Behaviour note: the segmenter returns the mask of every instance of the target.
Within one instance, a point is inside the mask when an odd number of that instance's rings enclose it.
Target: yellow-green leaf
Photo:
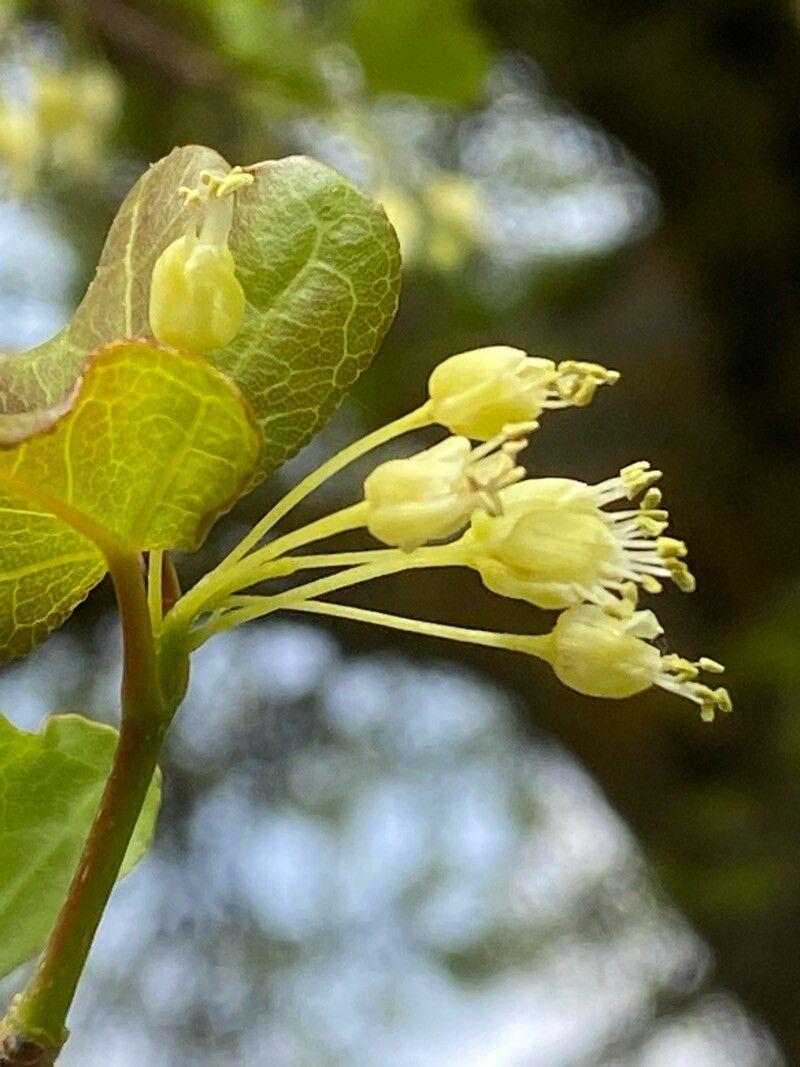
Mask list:
[[[60,715],[49,719],[39,733],[21,732],[0,715],[0,929],[0,977],[41,950],[62,905],[102,793],[115,750],[117,731],[77,715]],[[148,850],[160,803],[160,772],[156,772],[126,855],[121,875],[128,873]]]
[[[454,105],[472,104],[480,92],[489,67],[491,52],[473,12],[472,0],[354,0],[350,0],[345,30],[361,61],[369,88],[374,92],[411,94]]]
[[[257,474],[263,475],[296,451],[320,426],[374,355],[396,312],[400,281],[400,259],[397,238],[381,207],[330,168],[301,156],[259,164],[251,169],[256,181],[237,195],[230,245],[247,299],[246,325],[230,346],[210,354],[210,362],[231,377],[251,404],[268,442]],[[178,188],[196,186],[204,169],[227,173],[229,164],[211,148],[179,147],[148,170],[126,197],[109,231],[96,276],[70,324],[54,339],[28,352],[0,358],[0,443],[15,442],[44,430],[74,404],[80,376],[93,349],[121,338],[152,338],[149,320],[149,288],[153,265],[164,248],[186,230],[189,220]]]
[[[106,566],[97,545],[64,520],[63,505],[133,551],[174,548],[193,549],[200,544],[211,523],[236,500],[259,464],[263,440],[250,410],[234,385],[202,360],[152,343],[136,341],[113,344],[100,351],[92,362],[72,410],[51,429],[0,454],[0,659],[24,654],[67,616],[103,574]]]
[[[117,339],[150,336],[147,309],[150,273],[161,250],[184,231],[186,222],[182,201],[177,192],[180,185],[195,186],[203,169],[229,169],[223,159],[214,150],[198,146],[179,148],[150,168],[137,182],[123,202],[109,231],[95,277],[69,324],[52,339],[26,352],[0,355],[0,443],[12,443],[45,429],[70,409],[92,351]]]

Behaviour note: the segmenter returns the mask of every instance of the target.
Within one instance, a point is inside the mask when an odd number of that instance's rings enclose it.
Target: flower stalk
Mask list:
[[[307,600],[288,606],[287,610],[360,622],[421,636],[437,638],[461,643],[528,654],[546,660],[546,652],[549,646],[549,635],[527,635],[489,631],[424,621],[383,612],[316,600]]]
[[[411,412],[396,419],[368,434],[338,452],[319,467],[307,475],[278,501],[227,556],[216,570],[221,570],[236,562],[253,549],[285,516],[325,482],[353,462],[382,445],[411,431],[432,425],[434,421],[430,404],[426,403]]]
[[[227,557],[167,614],[163,631],[194,650],[215,634],[280,610],[300,611],[365,622],[419,634],[524,652],[547,661],[564,684],[586,695],[618,699],[657,686],[696,703],[705,721],[731,708],[728,692],[697,680],[702,672],[718,673],[720,665],[704,657],[696,661],[661,652],[649,643],[663,632],[653,612],[638,610],[639,593],[658,594],[667,578],[687,593],[695,589],[683,542],[664,534],[669,520],[656,484],[662,475],[645,460],[627,465],[616,476],[593,485],[565,478],[528,478],[518,458],[543,411],[586,406],[602,384],[614,384],[620,375],[594,364],[566,361],[559,364],[509,348],[494,347],[449,357],[431,375],[427,403],[340,451],[280,500]],[[491,592],[562,613],[545,634],[513,635],[422,621],[320,600],[331,593],[404,571],[447,566],[473,568]],[[405,432],[434,422],[452,431],[452,435],[414,456],[382,462],[365,480],[363,500],[258,547],[260,542],[303,498],[353,460]],[[363,528],[387,548],[297,555],[293,551],[348,530]],[[252,587],[310,569],[335,569],[335,573],[274,593],[246,593]],[[507,422],[512,415],[527,421]]]

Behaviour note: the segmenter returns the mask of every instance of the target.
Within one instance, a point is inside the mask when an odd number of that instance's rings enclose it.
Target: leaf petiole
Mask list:
[[[148,607],[151,625],[154,635],[158,634],[162,624],[163,612],[163,594],[162,587],[163,561],[164,553],[160,550],[153,550],[148,553],[147,590]]]

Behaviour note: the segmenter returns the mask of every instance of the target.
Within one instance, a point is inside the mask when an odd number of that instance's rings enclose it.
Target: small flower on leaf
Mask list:
[[[205,171],[200,189],[181,188],[180,192],[185,198],[190,220],[186,233],[171,243],[159,257],[153,269],[150,294],[150,324],[157,341],[199,354],[204,354],[229,344],[240,331],[244,319],[245,296],[236,274],[235,263],[227,243],[233,215],[233,194],[253,181],[252,175],[235,168],[225,177]]]

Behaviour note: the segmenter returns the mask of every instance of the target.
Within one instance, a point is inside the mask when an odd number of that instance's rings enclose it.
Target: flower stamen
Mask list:
[[[539,427],[536,420],[523,423],[509,424],[496,436],[483,444],[472,449],[471,455],[464,468],[464,476],[487,514],[495,516],[502,514],[501,491],[523,480],[527,474],[525,468],[515,462],[517,455],[527,447],[529,435]]]
[[[595,363],[569,360],[563,361],[553,368],[550,386],[550,399],[542,406],[549,407],[575,406],[580,407],[587,406],[593,399],[599,387],[605,384],[616,384],[620,378],[620,373]]]

